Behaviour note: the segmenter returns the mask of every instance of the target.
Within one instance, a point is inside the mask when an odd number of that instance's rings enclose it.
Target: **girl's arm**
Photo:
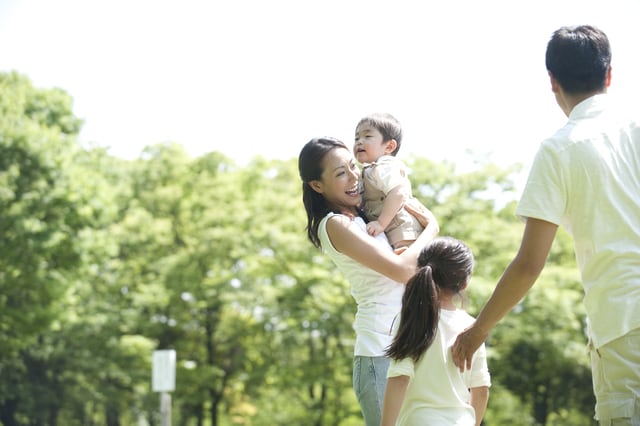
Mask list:
[[[384,396],[381,426],[395,426],[400,409],[405,396],[409,381],[409,376],[402,375],[388,378]]]
[[[405,206],[410,213],[414,214],[425,228],[418,238],[412,245],[399,255],[380,244],[373,238],[361,230],[355,222],[345,215],[334,215],[327,221],[327,232],[333,246],[339,251],[365,266],[397,282],[406,283],[415,273],[418,255],[423,246],[438,233],[439,229],[437,221],[431,212],[418,202],[414,202]]]
[[[476,426],[479,426],[481,423],[485,413],[488,401],[489,395],[489,388],[486,386],[479,387],[475,387],[470,389],[470,405],[474,408],[476,420]]]

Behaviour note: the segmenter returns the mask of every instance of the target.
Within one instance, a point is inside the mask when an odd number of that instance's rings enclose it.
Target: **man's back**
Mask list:
[[[543,143],[534,163],[530,176],[516,212],[520,216],[537,218],[564,226],[573,235],[577,260],[585,290],[585,303],[590,318],[599,320],[591,322],[596,339],[603,343],[640,324],[627,306],[640,302],[640,128],[632,121],[624,119],[610,107],[608,95],[596,95],[578,104],[571,112],[568,124]],[[607,317],[612,308],[622,312],[623,318],[614,320]]]

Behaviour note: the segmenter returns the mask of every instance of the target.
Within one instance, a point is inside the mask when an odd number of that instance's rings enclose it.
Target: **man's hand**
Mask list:
[[[454,363],[462,373],[466,369],[470,369],[473,356],[476,351],[488,337],[488,333],[484,333],[477,329],[475,324],[458,335],[454,344],[451,349]]]

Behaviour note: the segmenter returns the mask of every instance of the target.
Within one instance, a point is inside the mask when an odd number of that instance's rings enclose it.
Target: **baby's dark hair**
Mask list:
[[[396,149],[390,154],[396,156],[400,148],[403,135],[401,124],[395,117],[387,113],[375,113],[363,117],[357,124],[356,129],[362,124],[367,123],[381,132],[384,142],[394,139],[397,143]]]
[[[474,257],[469,247],[461,241],[451,237],[438,237],[431,241],[420,253],[418,259],[418,272],[407,282],[402,302],[399,329],[391,344],[386,350],[385,354],[393,359],[398,360],[410,357],[417,362],[430,346],[437,335],[440,306],[440,292],[446,292],[453,294],[458,294],[465,288],[474,266]]]

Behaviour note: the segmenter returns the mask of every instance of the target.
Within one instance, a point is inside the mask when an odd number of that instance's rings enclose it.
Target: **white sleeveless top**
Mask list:
[[[403,292],[405,286],[367,267],[347,256],[337,251],[332,245],[327,233],[326,225],[327,221],[335,213],[330,213],[320,221],[319,230],[319,237],[323,251],[329,256],[349,283],[352,295],[357,305],[357,311],[353,325],[356,335],[354,355],[359,356],[384,356],[384,350],[391,344],[391,327],[396,316],[400,311]],[[392,251],[385,234],[381,234],[374,238],[388,250]],[[366,235],[366,224],[362,218],[356,217],[354,221]]]

